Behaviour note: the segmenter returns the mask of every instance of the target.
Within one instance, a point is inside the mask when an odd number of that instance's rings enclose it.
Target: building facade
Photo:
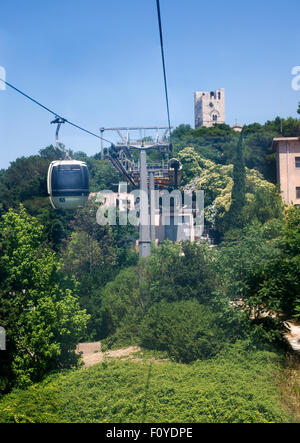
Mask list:
[[[283,200],[288,204],[300,205],[300,137],[283,137],[273,139],[273,148],[276,152],[277,176],[277,181],[281,189]]]
[[[197,91],[194,96],[195,122],[195,128],[201,126],[210,127],[217,123],[218,124],[225,124],[225,90],[226,89],[222,88],[217,90],[208,92]]]
[[[236,132],[242,132],[243,128],[243,126],[237,123],[236,123],[230,127]]]

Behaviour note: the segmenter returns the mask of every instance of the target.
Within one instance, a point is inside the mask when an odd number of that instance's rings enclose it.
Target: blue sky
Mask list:
[[[0,5],[0,66],[5,67],[7,80],[68,119],[94,132],[103,126],[166,125],[167,121],[155,0],[53,0],[49,2],[37,0],[11,0]],[[225,87],[227,96],[226,109],[228,124],[258,122],[262,123],[279,115],[296,117],[297,104],[300,99],[300,91],[293,91],[291,69],[300,64],[299,43],[299,0],[254,0],[250,1],[218,0],[207,2],[196,0],[161,0],[161,6],[172,126],[184,123],[194,125],[193,95],[195,90],[209,90]],[[37,154],[40,149],[54,142],[54,127],[50,123],[52,116],[9,89],[0,92],[0,168],[5,168],[18,157]],[[61,129],[61,142],[75,150],[83,150],[91,155],[99,151],[99,140],[66,125]]]

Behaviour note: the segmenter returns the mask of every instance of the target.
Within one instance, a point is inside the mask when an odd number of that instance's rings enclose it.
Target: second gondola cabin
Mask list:
[[[89,197],[89,173],[88,168],[85,162],[73,160],[62,160],[58,161],[53,161],[49,166],[47,183],[49,198],[54,209],[74,209],[84,207]]]

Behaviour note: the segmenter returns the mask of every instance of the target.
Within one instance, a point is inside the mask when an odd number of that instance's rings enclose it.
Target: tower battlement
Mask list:
[[[222,88],[217,90],[208,92],[204,92],[200,91],[195,92],[194,100],[195,112],[195,128],[202,126],[211,127],[216,123],[220,124],[225,123],[225,90],[226,89]]]

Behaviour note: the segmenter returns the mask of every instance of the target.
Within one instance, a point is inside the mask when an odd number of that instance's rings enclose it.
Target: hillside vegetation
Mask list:
[[[275,182],[275,155],[272,151],[272,138],[281,135],[300,135],[300,121],[295,119],[277,119],[264,125],[247,125],[240,135],[226,125],[195,129],[182,125],[173,131],[173,156],[179,158],[183,166],[182,190],[205,190],[205,225],[214,247],[205,242],[161,243],[148,260],[139,260],[135,247],[137,232],[133,226],[99,226],[96,221],[97,203],[91,199],[84,209],[71,211],[53,210],[46,195],[46,175],[48,164],[60,154],[51,146],[41,150],[39,155],[17,159],[6,171],[0,171],[0,324],[6,331],[6,350],[0,352],[1,419],[5,421],[209,421],[276,422],[298,420],[297,407],[289,408],[286,397],[282,402],[282,374],[286,374],[285,363],[290,350],[284,338],[287,320],[297,321],[300,317],[300,207],[284,205]],[[150,375],[148,362],[106,362],[94,368],[80,369],[80,360],[75,351],[77,343],[101,341],[104,350],[139,344],[145,352],[165,354],[170,362],[153,363]],[[73,157],[87,162],[90,170],[92,191],[113,189],[120,178],[107,161],[78,152]],[[296,375],[288,386],[289,397],[299,405],[299,384]],[[148,158],[158,160],[159,153],[150,153]],[[149,396],[144,393],[149,384]]]
[[[0,401],[0,422],[109,422],[114,423],[127,422],[147,422],[154,423],[169,422],[192,423],[246,423],[285,422],[290,419],[279,404],[279,396],[275,384],[275,377],[280,367],[277,355],[269,352],[249,352],[240,344],[211,360],[187,365],[168,362],[157,363],[126,361],[108,361],[86,369],[66,372],[48,377],[41,383],[23,391],[16,391]]]

